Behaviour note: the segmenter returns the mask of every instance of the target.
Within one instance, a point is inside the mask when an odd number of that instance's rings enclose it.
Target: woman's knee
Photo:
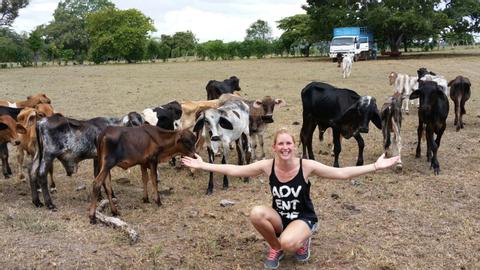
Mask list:
[[[260,222],[261,221],[267,218],[267,212],[265,207],[263,206],[256,206],[254,207],[253,207],[250,213],[250,219],[252,223]]]
[[[298,250],[301,246],[302,243],[299,241],[297,237],[291,237],[287,235],[282,235],[280,239],[280,242],[282,249],[287,251],[294,252]]]

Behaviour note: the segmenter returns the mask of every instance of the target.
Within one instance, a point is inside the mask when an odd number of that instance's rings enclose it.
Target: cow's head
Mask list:
[[[37,120],[41,118],[35,109],[31,108],[24,108],[17,117],[17,122],[21,124],[24,128],[28,129],[35,128],[35,127]]]
[[[392,85],[394,84],[396,79],[397,79],[398,75],[396,72],[391,72],[388,77],[389,81],[389,84]]]
[[[142,116],[142,115],[136,112],[130,112],[122,118],[122,125],[128,127],[140,126],[144,124],[145,123],[145,119]]]
[[[437,103],[438,99],[445,99],[446,97],[441,88],[436,82],[432,81],[426,81],[421,83],[419,89],[413,91],[409,98],[412,99],[410,100],[420,98],[420,103],[419,112],[424,113],[430,113],[432,109],[432,105]]]
[[[277,106],[281,107],[286,105],[285,101],[281,99],[275,99],[270,96],[266,96],[262,99],[258,99],[253,103],[253,107],[257,109],[261,109],[263,112],[260,119],[266,123],[272,123],[274,122],[273,117],[273,113],[275,106]]]
[[[219,148],[221,141],[221,137],[223,133],[221,129],[233,130],[233,124],[226,118],[226,114],[224,111],[216,109],[208,109],[201,113],[200,117],[198,118],[194,127],[194,132],[199,132],[203,130],[207,143],[211,143],[211,147],[214,153],[218,153]]]
[[[340,66],[343,60],[343,54],[339,52],[340,53],[337,53],[336,57],[337,67],[341,67]]]
[[[35,109],[39,118],[52,116],[55,113],[53,108],[50,104],[44,103],[40,103],[42,104],[37,104],[35,107]]]
[[[436,73],[430,71],[429,72],[426,68],[422,67],[417,70],[418,80],[420,83],[420,79],[426,75],[428,74],[431,75],[436,76]]]
[[[188,156],[190,157],[194,157],[195,155],[196,147],[195,149],[196,137],[189,129],[185,129],[178,132],[176,138],[176,144],[179,145],[180,153],[182,155]]]
[[[44,93],[40,93],[32,96],[28,96],[27,99],[27,100],[31,101],[36,104],[50,104],[51,102],[51,101]]]
[[[233,91],[240,91],[241,89],[239,85],[239,78],[235,76],[232,76],[228,79],[230,80],[230,84],[232,88]]]
[[[376,103],[376,98],[369,96],[362,96],[358,101],[353,104],[343,113],[338,122],[341,126],[342,131],[342,135],[347,139],[357,133],[368,133],[369,129],[369,122],[371,121],[378,129],[382,128],[381,118]]]
[[[15,122],[15,121],[11,116],[7,115],[1,115],[0,118],[0,143],[4,143],[9,142],[15,145],[19,145],[20,144],[20,140],[18,134],[24,134],[27,132],[25,128],[22,124]]]

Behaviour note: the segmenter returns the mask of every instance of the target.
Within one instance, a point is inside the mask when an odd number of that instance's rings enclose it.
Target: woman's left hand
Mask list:
[[[374,164],[376,170],[379,170],[391,167],[392,166],[399,160],[400,156],[396,156],[389,158],[385,158],[385,153],[383,153],[377,160]]]

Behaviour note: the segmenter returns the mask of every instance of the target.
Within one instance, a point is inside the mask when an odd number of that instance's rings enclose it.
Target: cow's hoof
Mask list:
[[[142,199],[143,203],[149,203],[150,202],[148,197],[146,198],[144,198]]]
[[[33,201],[33,204],[38,208],[42,207],[45,205],[39,201]]]
[[[52,203],[53,204],[48,204],[47,207],[48,209],[54,211],[54,212],[58,210],[57,209],[56,206]]]
[[[50,188],[50,192],[52,193],[56,193],[57,191],[58,190],[54,187],[52,188]]]
[[[440,173],[440,168],[434,168],[434,175],[439,175]]]
[[[250,177],[245,177],[244,179],[244,183],[248,183],[250,181]]]
[[[97,223],[96,217],[94,216],[92,217],[90,217],[90,224],[92,224],[92,225]]]
[[[10,177],[8,174],[4,174],[4,178],[7,179],[11,178]]]
[[[403,169],[403,165],[401,164],[397,164],[395,168],[395,172],[397,173],[401,173]]]
[[[118,210],[112,210],[111,212],[112,216],[119,216],[119,214]]]
[[[155,202],[158,207],[162,206],[161,200],[159,198],[157,202],[156,200]]]
[[[211,190],[207,190],[206,195],[212,195],[213,191]]]
[[[228,186],[223,186],[223,190],[228,190]]]

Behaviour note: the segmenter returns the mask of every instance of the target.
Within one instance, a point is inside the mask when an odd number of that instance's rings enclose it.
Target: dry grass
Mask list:
[[[269,129],[265,144],[270,146],[272,131],[285,125],[297,135],[301,126],[291,124],[301,120],[300,90],[311,81],[322,81],[375,96],[380,107],[386,95],[392,92],[386,78],[390,70],[414,74],[417,68],[424,66],[450,79],[460,74],[471,78],[473,94],[467,103],[466,128],[457,133],[453,126],[453,103],[439,154],[441,175],[434,176],[424,155],[420,160],[414,158],[417,119],[415,111],[405,117],[402,129],[404,171],[400,174],[387,171],[356,178],[352,181],[331,181],[313,177],[312,196],[320,221],[320,228],[312,241],[312,256],[308,264],[297,264],[292,256],[287,256],[280,266],[285,269],[480,269],[479,163],[480,159],[480,100],[478,96],[480,67],[480,55],[477,49],[449,54],[424,55],[395,60],[387,59],[354,63],[351,78],[343,80],[340,71],[333,63],[319,59],[276,59],[233,61],[54,67],[1,70],[0,98],[19,99],[36,92],[46,92],[57,111],[76,118],[87,118],[103,115],[120,115],[150,106],[163,104],[170,100],[204,99],[206,95],[204,87],[209,79],[222,79],[236,74],[241,80],[242,93],[253,99],[268,95],[285,99],[289,105],[275,111],[275,121]],[[113,171],[113,179],[127,178],[129,181],[115,181],[114,186],[119,202],[122,219],[130,223],[140,234],[140,241],[132,246],[125,235],[109,227],[89,224],[87,214],[92,178],[92,164],[88,161],[82,163],[77,174],[69,179],[57,163],[55,173],[58,191],[52,196],[59,209],[56,213],[32,207],[29,185],[15,178],[0,181],[0,263],[3,269],[134,269],[261,269],[267,245],[256,233],[246,217],[255,204],[271,204],[267,180],[263,177],[252,179],[250,183],[231,177],[231,189],[221,190],[221,177],[216,175],[216,187],[212,196],[205,196],[208,174],[198,172],[194,179],[184,170],[177,170],[163,164],[161,168],[161,190],[173,189],[170,195],[162,195],[163,206],[158,208],[153,204],[143,204],[139,170],[133,167],[130,172],[117,169]],[[365,162],[373,162],[382,152],[380,131],[373,128],[365,137]],[[341,166],[355,165],[357,151],[355,140],[344,141],[340,161]],[[330,166],[334,159],[328,155],[316,155],[316,159]],[[238,203],[225,209],[219,205],[220,199],[230,199]],[[316,141],[314,147],[316,152],[320,149],[327,150],[327,146]],[[74,191],[81,184],[88,185],[86,190]],[[15,151],[11,151],[11,164],[15,165]]]

